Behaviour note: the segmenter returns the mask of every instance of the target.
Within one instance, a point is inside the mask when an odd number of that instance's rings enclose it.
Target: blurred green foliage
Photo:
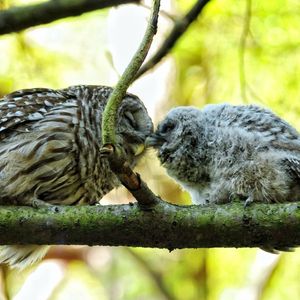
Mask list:
[[[208,103],[228,102],[233,103],[255,103],[269,107],[300,129],[300,34],[300,2],[295,0],[246,0],[242,1],[228,0],[213,0],[206,6],[203,13],[184,35],[170,55],[175,66],[175,76],[170,77],[174,82],[168,82],[169,92],[165,99],[173,99],[157,106],[158,113],[161,106],[192,105],[200,107]],[[170,253],[166,250],[113,248],[99,247],[85,251],[98,253],[97,259],[87,258],[64,260],[58,256],[63,275],[61,280],[54,287],[48,299],[129,299],[172,299],[176,300],[215,299],[229,300],[234,299],[300,299],[300,251],[275,257],[253,249],[217,249],[177,250]],[[17,34],[0,36],[0,95],[19,89],[40,86],[57,88],[75,84],[111,84],[112,61],[108,56],[107,19],[109,10],[88,13],[80,17],[62,20]],[[155,180],[149,179],[151,188],[170,201],[187,202],[188,196],[162,174]],[[1,288],[9,295],[16,295],[25,283],[30,280],[29,275],[35,268],[20,273],[3,268]],[[183,14],[195,1],[178,0],[173,3],[177,10],[175,14]],[[0,5],[2,9],[12,5],[33,3],[38,1],[2,1]],[[40,276],[45,284],[49,281],[46,273]],[[248,16],[250,24],[245,24]]]
[[[201,17],[191,27],[177,46],[174,55],[178,72],[176,88],[173,94],[176,102],[201,106],[207,103],[227,102],[234,103],[255,103],[269,107],[294,124],[300,126],[299,118],[300,110],[299,92],[300,38],[298,32],[300,24],[299,14],[300,10],[299,2],[291,0],[261,1],[250,0],[241,1],[225,0],[221,1],[213,1],[207,5]],[[251,15],[248,34],[243,36],[246,40],[246,46],[243,55],[245,64],[246,92],[246,99],[243,99],[241,91],[240,54],[241,40],[243,33],[247,4],[250,1],[251,7]],[[184,10],[188,9],[192,1],[178,1]]]

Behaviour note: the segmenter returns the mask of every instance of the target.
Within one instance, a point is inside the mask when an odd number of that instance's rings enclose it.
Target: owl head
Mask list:
[[[117,135],[118,143],[122,145],[125,150],[127,155],[138,157],[144,152],[146,138],[153,133],[153,124],[151,119],[147,112],[146,108],[142,102],[137,96],[130,94],[126,94],[119,109],[119,112],[116,131]]]
[[[145,141],[148,136],[153,133],[153,123],[142,101],[136,96],[127,92],[119,108],[116,129],[117,144],[124,150],[128,160],[133,162],[132,166],[134,166],[137,159],[144,153],[145,145]],[[76,98],[83,99],[86,103],[94,109],[89,112],[94,113],[97,115],[98,124],[101,126],[102,120],[102,115],[110,95],[113,91],[113,88],[106,86],[100,86],[92,85],[84,86],[73,86],[63,90],[66,93],[71,97],[75,94]]]
[[[153,124],[145,106],[141,100],[136,96],[127,92],[119,108],[117,121],[116,132],[117,144],[126,151],[125,153],[129,161],[134,160],[144,153],[146,139],[153,131]],[[82,99],[87,102],[89,106],[93,106],[94,110],[88,110],[92,113],[99,112],[99,125],[101,124],[102,116],[105,107],[108,101],[110,95],[113,91],[113,87],[98,85],[77,85],[61,90],[73,99],[74,95],[78,99]]]
[[[192,146],[198,143],[199,137],[201,136],[202,128],[201,123],[202,117],[202,113],[199,109],[192,107],[186,106],[188,107],[177,107],[170,110],[164,119],[159,123],[157,128],[155,132],[147,138],[146,143],[147,146],[151,146],[158,150],[158,155],[163,164],[165,162],[170,159],[175,152],[177,156],[180,149]]]

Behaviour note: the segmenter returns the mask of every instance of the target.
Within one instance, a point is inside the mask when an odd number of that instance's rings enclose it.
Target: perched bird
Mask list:
[[[0,204],[39,206],[46,204],[63,205],[77,205],[97,203],[103,196],[115,187],[119,186],[120,182],[110,169],[107,159],[100,156],[101,140],[101,124],[103,112],[112,88],[104,86],[72,86],[65,89],[57,90],[38,88],[17,91],[6,96],[0,101]],[[144,143],[146,138],[153,130],[153,125],[144,105],[137,96],[127,93],[118,111],[117,136],[117,142],[124,150],[128,161],[133,168],[144,152]],[[24,267],[42,258],[48,250],[48,246],[24,245],[0,246],[0,262],[15,266]]]
[[[172,109],[158,126],[154,134],[147,138],[146,144],[157,149],[158,157],[170,176],[176,180],[183,188],[189,192],[194,204],[219,203],[226,203],[237,197],[245,200],[245,206],[254,201],[267,203],[300,200],[300,135],[293,127],[270,111],[253,105],[243,106],[235,106],[224,104],[208,106],[201,110],[193,107],[179,107]]]

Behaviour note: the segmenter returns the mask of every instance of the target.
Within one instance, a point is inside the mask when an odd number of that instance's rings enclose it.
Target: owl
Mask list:
[[[108,159],[100,155],[100,150],[102,146],[101,137],[101,125],[103,112],[112,88],[104,86],[87,86],[81,85],[58,90],[40,88],[16,91],[4,97],[0,102],[0,203],[11,205],[27,205],[37,207],[45,205],[91,205],[97,203],[107,192],[120,185],[119,180],[110,169]],[[121,146],[132,169],[144,153],[144,145],[146,138],[153,132],[153,125],[145,107],[137,96],[127,93],[118,111],[118,120],[116,126],[116,143]],[[19,267],[24,267],[37,261],[43,257],[48,250],[48,246],[25,245],[0,246],[0,262]]]
[[[296,201],[300,199],[300,135],[292,126],[268,110],[254,105],[236,106],[225,104],[218,105],[208,105],[201,110],[193,107],[178,107],[171,110],[159,124],[155,132],[147,139],[146,144],[155,148],[161,163],[166,169],[168,174],[178,182],[183,188],[189,192],[194,204],[226,203],[235,198],[243,199],[246,206],[254,201],[267,203],[289,201]]]

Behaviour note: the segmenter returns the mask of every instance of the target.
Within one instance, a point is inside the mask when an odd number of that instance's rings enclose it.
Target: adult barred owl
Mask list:
[[[103,196],[115,187],[119,186],[120,182],[110,168],[107,159],[100,156],[102,115],[112,88],[104,86],[87,86],[81,85],[58,90],[40,88],[16,91],[4,97],[0,102],[0,203],[8,204],[38,206],[44,203],[59,205],[77,205],[97,203]],[[124,150],[128,161],[133,168],[144,153],[144,143],[146,138],[153,130],[152,121],[148,115],[145,107],[138,97],[127,93],[118,111],[117,134],[117,142]],[[0,262],[9,264],[13,266],[26,266],[38,260],[44,256],[49,247],[32,245],[24,246],[0,246]]]

